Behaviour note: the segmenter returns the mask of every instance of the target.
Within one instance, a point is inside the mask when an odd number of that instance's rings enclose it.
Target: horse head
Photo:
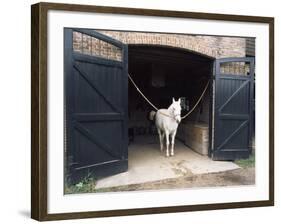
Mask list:
[[[180,123],[181,119],[181,110],[180,97],[176,102],[174,98],[172,99],[173,101],[170,107],[169,108],[172,114],[172,115],[178,124]]]

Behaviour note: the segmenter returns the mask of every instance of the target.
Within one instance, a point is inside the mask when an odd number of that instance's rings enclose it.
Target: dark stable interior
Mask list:
[[[194,105],[200,96],[212,72],[212,59],[196,54],[192,52],[176,48],[146,45],[129,45],[129,73],[139,88],[149,100],[159,108],[168,108],[172,101],[172,96],[176,99],[184,97],[182,115],[188,112]],[[152,128],[152,124],[148,119],[148,114],[153,108],[143,99],[128,79],[128,103],[129,125],[129,137],[134,135],[155,134],[155,129]],[[208,89],[206,94],[201,102],[196,109],[184,122],[189,121],[202,122],[209,123],[209,110],[210,94]]]

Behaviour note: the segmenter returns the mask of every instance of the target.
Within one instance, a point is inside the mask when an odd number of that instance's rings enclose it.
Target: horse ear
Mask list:
[[[172,101],[173,99],[173,103],[175,103],[175,100],[173,96]]]

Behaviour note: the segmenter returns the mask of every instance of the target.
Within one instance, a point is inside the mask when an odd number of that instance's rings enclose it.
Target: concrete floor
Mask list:
[[[237,169],[241,167],[232,162],[213,161],[208,157],[200,155],[189,148],[180,141],[176,140],[175,147],[175,156],[166,158],[164,152],[160,153],[158,138],[157,136],[137,136],[132,144],[129,145],[129,167],[127,172],[104,178],[97,181],[96,189],[110,187],[120,186],[134,184],[138,184],[148,182],[180,177],[184,175],[190,175],[213,173]]]

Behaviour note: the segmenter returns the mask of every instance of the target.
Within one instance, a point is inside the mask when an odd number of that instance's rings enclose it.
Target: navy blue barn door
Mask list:
[[[219,59],[215,61],[214,71],[215,81],[215,93],[214,122],[213,139],[212,158],[215,160],[233,160],[241,158],[248,158],[251,150],[250,143],[251,143],[252,121],[251,117],[253,110],[252,100],[253,96],[254,70],[254,58],[226,58],[224,59]]]
[[[115,174],[126,171],[128,167],[127,112],[127,99],[127,69],[128,65],[127,52],[127,46],[109,37],[95,31],[87,29],[73,29],[65,28],[64,33],[64,56],[65,60],[64,71],[65,94],[66,136],[66,149],[68,173],[73,177],[80,178],[90,174],[97,178]],[[80,35],[81,39],[80,46],[74,40]]]

